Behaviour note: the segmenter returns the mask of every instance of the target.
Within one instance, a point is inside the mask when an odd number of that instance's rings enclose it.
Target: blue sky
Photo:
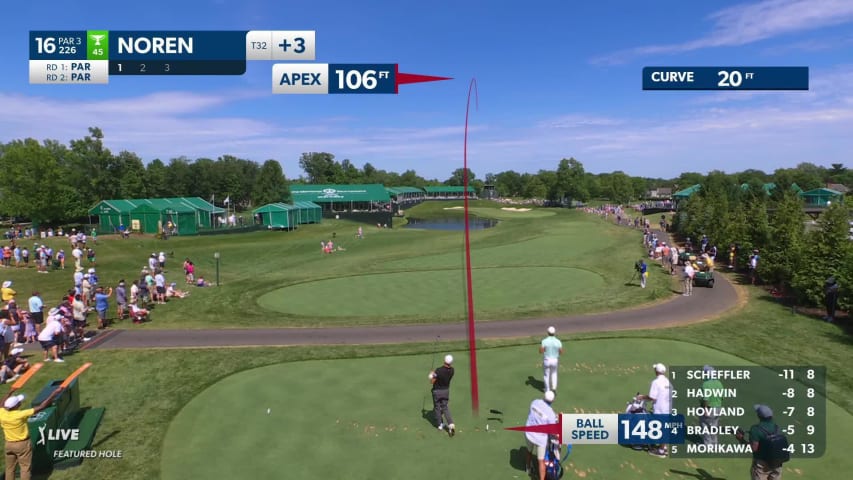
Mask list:
[[[472,112],[469,135],[469,164],[480,179],[488,172],[552,170],[561,158],[575,156],[590,172],[624,171],[633,175],[673,177],[684,171],[761,169],[769,171],[803,162],[853,164],[853,0],[670,1],[638,2],[625,0],[508,2],[504,1],[429,2],[345,1],[316,2],[204,0],[94,3],[66,0],[62,2],[16,2],[6,7],[0,35],[5,76],[0,76],[0,141],[28,137],[66,141],[86,135],[88,126],[102,127],[110,149],[135,151],[145,160],[230,155],[261,161],[271,158],[281,161],[288,177],[299,176],[298,157],[304,151],[327,151],[360,166],[367,162],[386,170],[414,169],[424,176],[445,179],[462,164],[462,137],[468,81],[478,78],[480,107]],[[401,86],[400,95],[271,95],[271,62],[252,61],[242,77],[111,77],[109,85],[28,85],[28,31],[53,30],[316,30],[318,63],[400,63],[400,71],[454,77],[453,81]],[[642,92],[641,69],[646,66],[810,66],[811,82],[809,92]]]

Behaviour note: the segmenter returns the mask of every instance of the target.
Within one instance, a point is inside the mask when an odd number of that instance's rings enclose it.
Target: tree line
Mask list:
[[[229,195],[232,204],[244,209],[288,199],[290,183],[339,184],[376,183],[392,186],[463,185],[465,170],[457,168],[445,179],[427,179],[411,168],[400,173],[378,169],[368,162],[359,168],[350,159],[337,160],[333,154],[325,152],[304,152],[297,163],[304,173],[288,181],[277,160],[267,160],[261,164],[227,155],[216,158],[174,158],[166,162],[156,158],[146,164],[134,152],[124,151],[114,154],[103,145],[103,132],[94,126],[84,138],[71,141],[67,146],[55,140],[16,140],[0,146],[0,214],[43,222],[56,222],[83,217],[91,206],[103,199],[197,196],[209,200],[214,196],[218,205]],[[486,184],[493,186],[498,196],[561,202],[572,200],[584,202],[595,199],[625,204],[643,199],[651,188],[668,187],[674,191],[704,182],[707,176],[690,171],[668,179],[631,176],[621,171],[597,174],[587,172],[580,161],[569,158],[560,160],[553,170],[542,169],[534,173],[521,173],[513,170],[479,175],[468,169],[469,182],[479,193]],[[853,173],[838,163],[826,168],[803,162],[795,168],[775,170],[772,174],[753,169],[724,176],[734,183],[762,184],[768,182],[784,185],[796,183],[805,190],[819,187],[830,181],[853,186]]]
[[[175,158],[166,163],[157,158],[146,165],[134,152],[124,151],[114,154],[104,146],[102,130],[92,127],[87,137],[71,141],[68,146],[54,140],[39,141],[34,139],[15,140],[0,146],[0,214],[18,219],[26,219],[41,223],[56,223],[85,217],[89,209],[99,201],[109,199],[184,197],[198,196],[210,201],[214,195],[219,205],[229,195],[231,204],[244,208],[283,200],[289,198],[289,187],[279,161],[267,160],[263,164],[226,155],[215,160],[206,158],[195,159]]]
[[[754,250],[759,250],[759,278],[764,282],[774,286],[781,295],[795,298],[799,303],[818,304],[823,302],[825,281],[833,275],[842,287],[839,303],[842,309],[849,310],[853,305],[853,244],[850,240],[851,230],[850,208],[841,201],[832,202],[814,221],[805,215],[803,200],[791,186],[793,178],[788,171],[774,177],[777,186],[769,192],[763,187],[765,178],[754,178],[744,189],[735,176],[716,171],[710,173],[700,182],[701,188],[680,205],[671,226],[682,238],[690,237],[695,245],[702,235],[707,235],[711,244],[718,247],[718,262],[723,264],[732,245],[736,246],[738,267],[745,268]],[[825,182],[805,183],[804,188],[818,186]],[[824,180],[840,177],[820,177]]]

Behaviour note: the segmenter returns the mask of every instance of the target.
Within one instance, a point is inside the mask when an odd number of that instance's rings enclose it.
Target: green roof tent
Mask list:
[[[121,224],[129,228],[131,224],[130,211],[137,206],[126,200],[103,200],[89,210],[89,215],[98,215],[98,231],[101,233],[117,233]]]
[[[804,193],[803,189],[796,183],[792,183],[791,188],[790,186],[791,190],[792,190],[797,193],[800,194]]]
[[[292,229],[296,227],[297,207],[280,202],[268,204],[253,210],[253,215],[260,215],[263,224],[274,229]]]
[[[835,190],[824,188],[819,188],[812,190],[800,194],[805,200],[806,207],[818,208],[828,207],[830,202],[836,202],[843,201],[843,194]]]
[[[674,199],[686,199],[696,192],[701,188],[701,184],[697,184],[677,192],[672,195]]]
[[[390,197],[384,186],[380,184],[365,184],[343,185],[326,184],[320,185],[302,185],[291,185],[291,193],[294,202],[305,201],[313,202],[320,205],[325,209],[332,211],[348,210],[353,212],[358,211],[381,211],[382,207],[375,205],[377,203],[390,204]]]
[[[132,231],[150,234],[154,234],[159,233],[162,223],[161,211],[153,206],[148,204],[142,204],[132,210],[130,214],[131,219],[131,223],[130,227]]]
[[[216,206],[206,201],[199,197],[175,197],[160,199],[171,203],[180,203],[196,210],[197,225],[199,229],[208,229],[213,228],[217,225],[213,218],[215,215],[227,213],[225,209]]]
[[[121,224],[131,229],[131,211],[143,205],[147,205],[160,212],[165,216],[161,219],[165,224],[170,220],[177,225],[179,233],[186,234],[197,233],[199,227],[204,228],[211,228],[214,223],[212,217],[216,214],[225,213],[224,209],[215,206],[198,197],[181,197],[177,198],[149,199],[122,199],[102,200],[90,209],[88,213],[99,217],[98,226],[100,233],[116,233]],[[189,217],[193,218],[191,223]]]
[[[296,210],[296,224],[303,224],[320,223],[322,219],[322,207],[321,207],[315,203],[308,201],[297,201],[292,203]]]

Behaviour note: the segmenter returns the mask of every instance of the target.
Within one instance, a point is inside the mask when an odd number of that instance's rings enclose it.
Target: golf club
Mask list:
[[[440,339],[440,335],[437,335],[434,343],[432,361],[430,371],[433,371],[435,369],[435,365],[436,357],[438,353],[438,343]],[[421,412],[423,416],[426,412],[425,407],[426,398],[429,394],[429,390],[422,399],[422,405]]]

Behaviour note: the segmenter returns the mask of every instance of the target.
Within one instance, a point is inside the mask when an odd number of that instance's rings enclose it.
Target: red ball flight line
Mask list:
[[[428,82],[448,80],[452,80],[452,77],[443,77],[426,75],[406,73],[399,72],[399,65],[395,63],[395,93],[398,93],[399,86],[405,84],[423,83]]]

